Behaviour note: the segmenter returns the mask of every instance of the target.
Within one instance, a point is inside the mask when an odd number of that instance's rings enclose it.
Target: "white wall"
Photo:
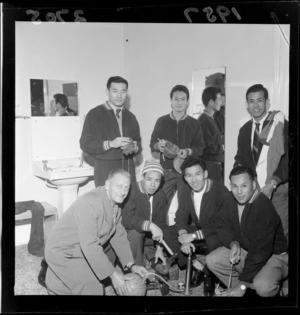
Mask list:
[[[16,105],[19,114],[30,116],[30,79],[41,79],[77,81],[81,118],[92,108],[106,100],[106,82],[108,77],[112,75],[124,75],[124,59],[123,24],[93,23],[50,23],[46,22],[36,26],[30,22],[16,22]],[[16,184],[15,201],[29,200],[46,201],[55,206],[58,202],[58,190],[46,187],[43,181],[32,175],[31,160],[31,138],[30,119],[16,118],[16,150],[15,155],[16,159],[15,180]],[[80,194],[94,187],[95,183],[91,182],[79,189]]]
[[[20,105],[22,114],[29,115],[30,109],[30,78],[78,81],[80,112],[81,118],[93,107],[104,102],[107,98],[105,91],[106,83],[109,76],[116,75],[124,76],[129,82],[129,92],[132,112],[136,115],[140,124],[145,158],[150,157],[149,143],[152,130],[158,117],[170,112],[169,92],[175,84],[183,84],[191,88],[193,70],[202,68],[226,66],[226,135],[225,170],[226,184],[236,150],[237,134],[242,122],[248,119],[245,103],[245,93],[250,84],[261,83],[269,88],[271,103],[274,97],[273,93],[286,76],[278,80],[278,74],[285,70],[288,63],[288,46],[282,46],[278,54],[278,42],[283,41],[278,28],[272,25],[186,24],[168,24],[62,23],[44,23],[37,25],[27,22],[17,22],[16,29],[16,106]],[[57,191],[49,188],[39,179],[33,176],[31,169],[30,119],[17,118],[16,123],[16,201],[34,199],[40,201],[46,201],[53,205],[57,205]],[[272,109],[288,108],[287,102],[276,101]],[[79,189],[79,194],[93,188],[93,181]],[[286,26],[285,30],[288,37],[289,31]]]
[[[171,111],[169,94],[172,87],[177,84],[187,85],[191,90],[193,70],[202,68],[226,66],[226,120],[225,184],[228,184],[228,175],[232,167],[237,148],[237,138],[238,130],[243,122],[249,118],[245,104],[245,94],[248,87],[256,83],[263,83],[272,93],[276,81],[274,74],[275,62],[275,39],[279,31],[278,26],[268,25],[192,24],[131,24],[125,24],[125,73],[131,85],[130,90],[132,96],[132,109],[140,123],[143,139],[144,153],[146,157],[150,157],[149,142],[154,125],[158,117]],[[285,64],[288,72],[288,50],[286,45],[281,47],[284,51],[280,53],[281,60],[276,60],[277,64]],[[286,103],[277,103],[277,108],[283,105],[286,110]],[[289,34],[288,28],[284,28],[287,34]],[[272,103],[273,95],[269,95]]]

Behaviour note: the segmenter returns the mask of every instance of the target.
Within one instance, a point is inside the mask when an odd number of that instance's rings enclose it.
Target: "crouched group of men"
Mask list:
[[[231,192],[215,176],[220,168],[221,160],[215,161],[205,160],[205,145],[201,148],[202,131],[198,124],[186,114],[188,95],[180,88],[171,92],[172,113],[158,120],[152,135],[151,149],[161,153],[160,162],[154,160],[146,161],[143,167],[141,180],[137,182],[135,177],[134,159],[141,151],[139,128],[134,115],[123,108],[128,86],[127,80],[113,76],[107,84],[109,101],[90,111],[86,118],[81,139],[82,150],[94,157],[95,178],[96,188],[77,199],[62,215],[48,237],[45,249],[45,259],[47,263],[46,286],[49,294],[64,295],[104,295],[104,280],[109,278],[118,295],[126,295],[128,288],[126,282],[129,278],[126,271],[137,273],[143,278],[147,276],[146,261],[160,274],[167,275],[170,267],[170,261],[162,243],[162,239],[177,255],[177,263],[180,269],[186,268],[188,254],[192,254],[193,275],[191,285],[198,286],[204,281],[204,295],[211,296],[215,293],[215,284],[218,280],[224,289],[220,294],[225,296],[243,296],[249,287],[261,296],[276,296],[280,291],[283,282],[288,276],[288,245],[281,219],[266,191],[268,187],[259,182],[255,167],[250,167],[238,160],[242,155],[241,145],[237,154],[236,163],[229,176]],[[178,129],[168,137],[176,136],[180,123],[183,129],[177,136],[191,142],[179,146],[178,155],[183,161],[178,173],[164,155],[165,143],[159,133],[163,127],[167,135],[172,129],[173,120]],[[168,210],[175,190],[177,191],[178,209],[176,213],[174,225],[167,225]],[[123,271],[115,267],[118,262]],[[163,124],[164,120],[170,120],[168,125]],[[276,184],[282,175],[278,173]],[[252,112],[257,115],[257,108]],[[196,126],[192,130],[187,127]],[[259,93],[255,90],[252,95]]]

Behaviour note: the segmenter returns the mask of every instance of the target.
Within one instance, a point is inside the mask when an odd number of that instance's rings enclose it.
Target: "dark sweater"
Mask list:
[[[253,279],[273,254],[280,254],[287,251],[287,241],[284,235],[281,221],[271,201],[263,193],[259,193],[251,202],[246,204],[241,217],[241,223],[239,223],[238,210],[237,203],[232,194],[229,194],[223,206],[218,219],[218,236],[224,246],[230,248],[230,243],[234,241],[239,242],[240,246],[248,252],[243,270],[239,276],[239,280],[251,283]]]
[[[221,133],[214,118],[203,112],[198,119],[201,125],[203,133],[205,143],[205,147],[203,155],[203,159],[206,161],[224,162],[224,152],[222,144],[223,144]]]
[[[149,231],[150,207],[149,195],[143,191],[140,183],[133,183],[127,198],[126,199],[122,208],[122,223],[126,229],[134,229],[138,231],[138,232]],[[168,206],[166,197],[161,188],[153,195],[152,218],[152,222],[159,226],[163,231],[167,226],[167,218]]]
[[[198,229],[202,231],[207,246],[210,251],[222,245],[221,244],[217,236],[217,228],[215,220],[217,215],[221,209],[229,191],[223,184],[207,179],[206,189],[203,195],[200,210],[200,218],[197,217],[195,210],[192,189],[187,185],[185,185],[182,192],[178,197],[179,206],[176,213],[175,224],[178,230],[179,234],[188,230],[188,226],[191,224],[195,225]],[[200,233],[196,233],[198,239],[200,239]]]
[[[170,113],[159,118],[156,123],[153,131],[151,136],[150,147],[152,152],[160,152],[159,150],[155,149],[155,145],[158,141],[158,139],[163,139],[168,140],[173,143],[177,145],[181,149],[189,148],[192,150],[192,154],[196,156],[202,156],[204,147],[204,141],[202,132],[201,127],[198,121],[194,118],[190,116],[186,115],[184,119],[177,121],[171,117]],[[173,169],[173,160],[165,157],[165,161],[161,153],[160,160],[161,165],[165,169]]]
[[[111,141],[121,136],[117,120],[112,109],[109,109],[103,104],[90,110],[85,119],[80,141],[80,146],[83,151],[93,156],[94,158],[102,160],[121,160],[123,156],[121,148],[110,148],[109,150],[105,150],[103,145],[105,141],[109,140]],[[135,154],[139,154],[141,151],[141,145],[140,128],[135,116],[131,112],[126,109],[123,109],[122,116],[122,126],[123,136],[133,138],[131,139],[137,142],[139,149]]]

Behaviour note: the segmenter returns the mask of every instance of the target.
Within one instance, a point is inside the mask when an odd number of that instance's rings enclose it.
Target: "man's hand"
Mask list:
[[[195,251],[195,248],[194,244],[193,244],[189,242],[182,244],[181,249],[182,252],[186,254],[189,254]]]
[[[127,137],[118,137],[113,140],[109,142],[110,147],[115,148],[125,147],[128,144],[132,141],[131,138]]]
[[[152,234],[152,239],[159,242],[161,241],[163,237],[163,233],[161,229],[158,226],[152,222],[151,223],[149,228]]]
[[[240,297],[244,296],[244,295],[246,291],[246,290],[241,289],[241,286],[239,285],[235,287],[227,290],[222,291],[220,294],[220,296],[225,296],[236,297]]]
[[[182,244],[192,242],[194,241],[194,238],[192,237],[192,233],[184,233],[186,234],[182,234],[178,237],[178,241]]]
[[[178,151],[178,156],[181,158],[185,159],[188,155],[189,151],[188,149],[180,149],[179,153]]]
[[[266,184],[262,189],[262,193],[264,193],[270,200],[273,193],[274,189],[272,184],[270,183],[271,184]]]
[[[159,258],[160,260],[161,258],[161,260],[165,266],[166,264],[166,259],[164,255],[162,247],[158,245],[155,253],[155,263],[157,263]]]
[[[121,274],[116,271],[114,271],[112,275],[110,277],[112,281],[113,286],[115,289],[117,294],[120,295],[129,295],[128,289],[126,283],[125,284],[125,279],[130,280],[130,276],[125,276]]]
[[[167,142],[163,139],[159,139],[159,142],[158,140],[157,144],[159,151],[163,153],[165,149],[166,143]]]
[[[146,277],[146,276],[148,272],[146,268],[142,266],[137,265],[133,265],[131,269],[132,272],[138,274],[143,278]]]
[[[240,260],[241,252],[241,248],[239,244],[240,243],[234,242],[233,242],[231,246],[229,257],[231,263],[234,264],[238,263]]]

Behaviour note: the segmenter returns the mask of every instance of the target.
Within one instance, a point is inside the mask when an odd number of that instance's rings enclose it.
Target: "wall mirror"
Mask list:
[[[216,123],[220,131],[222,139],[223,145],[223,149],[225,149],[225,103],[226,93],[225,89],[226,69],[225,67],[213,67],[215,68],[210,68],[194,70],[192,76],[192,91],[191,104],[189,110],[189,114],[197,119],[203,112],[205,108],[202,102],[202,94],[204,89],[208,87],[213,86],[220,88],[221,92],[222,101],[222,105],[219,111],[215,112],[214,117]],[[223,173],[224,171],[224,164],[222,165]],[[223,176],[224,177],[224,172]]]
[[[78,92],[78,83],[73,81],[52,80],[40,79],[30,79],[31,112],[31,116],[51,116],[55,117],[60,116],[77,116],[79,111]]]

